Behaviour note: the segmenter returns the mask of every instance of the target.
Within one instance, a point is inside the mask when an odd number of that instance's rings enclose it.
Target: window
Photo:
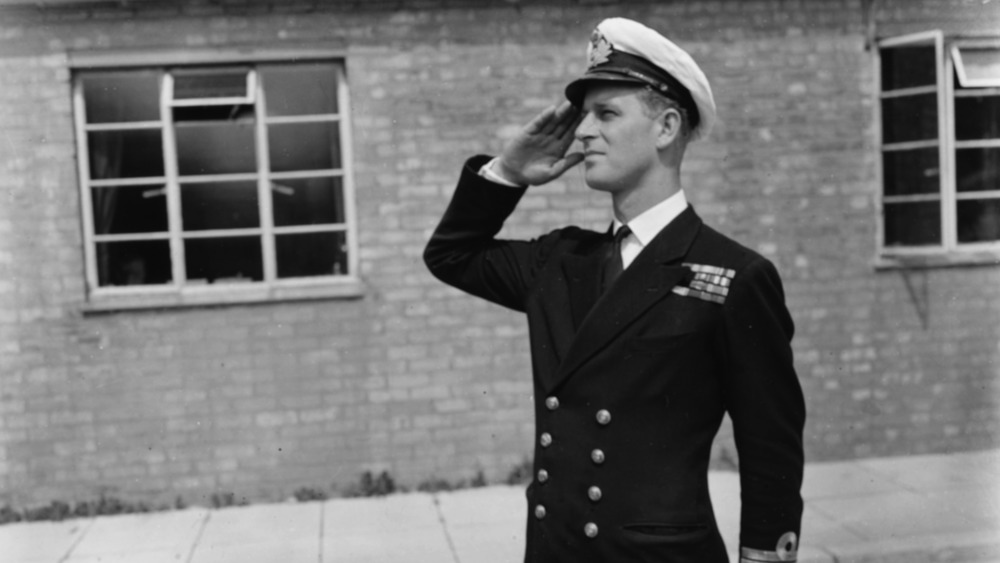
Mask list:
[[[351,177],[349,171],[346,85],[342,63],[332,60],[303,61],[80,69],[73,75],[84,223],[87,278],[91,302],[153,304],[269,299],[310,294],[309,288],[343,289],[358,279]]]
[[[957,260],[985,252],[995,258],[1000,248],[1000,40],[947,39],[939,32],[930,32],[880,41],[879,49],[882,195],[881,254],[894,257],[948,255]]]

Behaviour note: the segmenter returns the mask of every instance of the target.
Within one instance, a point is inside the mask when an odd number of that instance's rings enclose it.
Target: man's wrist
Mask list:
[[[510,187],[525,187],[526,184],[520,183],[512,178],[509,172],[505,172],[499,157],[495,157],[480,168],[479,175],[493,182]]]

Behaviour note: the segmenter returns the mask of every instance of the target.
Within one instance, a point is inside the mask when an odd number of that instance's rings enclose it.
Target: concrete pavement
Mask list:
[[[517,563],[523,557],[525,502],[522,487],[495,486],[453,492],[400,494],[387,497],[246,506],[213,510],[194,508],[179,511],[102,517],[55,522],[21,523],[0,526],[0,562],[5,563],[380,563],[384,562],[433,563]],[[969,453],[918,456],[807,464],[803,495],[806,501],[799,561],[808,563],[929,562],[1000,562],[1000,450]],[[714,471],[710,476],[711,491],[722,533],[733,555],[738,544],[739,482],[736,473]]]

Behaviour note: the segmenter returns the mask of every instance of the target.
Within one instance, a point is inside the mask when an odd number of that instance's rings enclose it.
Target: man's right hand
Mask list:
[[[584,159],[584,154],[577,152],[565,154],[574,140],[575,131],[582,119],[580,111],[565,100],[561,105],[548,107],[530,122],[512,139],[506,145],[496,164],[495,172],[511,182],[521,185],[541,185],[557,178]]]

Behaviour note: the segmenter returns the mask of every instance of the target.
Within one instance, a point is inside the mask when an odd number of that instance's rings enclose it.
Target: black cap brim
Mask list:
[[[646,82],[624,74],[608,69],[603,69],[599,71],[592,71],[588,73],[567,85],[564,92],[566,98],[573,105],[577,107],[582,107],[587,88],[591,84],[597,82],[609,82],[628,83],[645,86]]]

